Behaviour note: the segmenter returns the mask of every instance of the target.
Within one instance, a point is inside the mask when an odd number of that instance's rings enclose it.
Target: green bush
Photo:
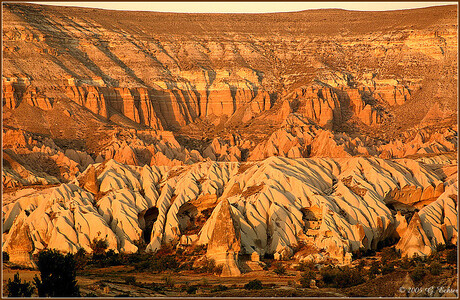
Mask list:
[[[457,265],[457,250],[449,250],[447,253],[446,259],[448,264],[453,264]]]
[[[66,296],[74,297],[80,295],[76,279],[76,270],[74,256],[71,254],[64,255],[55,250],[47,250],[39,253],[37,266],[40,272],[40,280],[37,276],[33,277],[40,297],[68,297]]]
[[[420,281],[425,277],[426,273],[424,269],[421,265],[418,265],[410,274],[411,279],[416,283]]]
[[[275,264],[275,269],[273,271],[275,274],[280,275],[284,275],[286,273],[286,269],[281,262],[279,262]]]
[[[7,283],[8,297],[31,297],[32,294],[34,289],[31,283],[26,281],[22,282],[19,276],[19,273],[15,273],[13,281],[10,278]]]
[[[440,275],[442,271],[442,267],[440,263],[436,261],[433,261],[430,265],[429,270],[431,274],[437,276],[435,275]]]
[[[255,279],[244,285],[244,289],[251,290],[258,290],[263,288],[261,280]]]

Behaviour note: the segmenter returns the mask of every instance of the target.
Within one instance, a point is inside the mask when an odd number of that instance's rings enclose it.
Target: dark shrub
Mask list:
[[[174,286],[174,281],[171,277],[171,276],[167,275],[169,276],[163,276],[162,279],[164,281],[164,285],[167,287],[173,288]]]
[[[315,268],[315,263],[313,261],[309,261],[307,262],[301,262],[295,269],[302,272],[309,270],[314,270]]]
[[[376,277],[376,275],[380,274],[380,265],[377,261],[373,261],[369,270],[368,271],[368,275],[370,279],[372,279]]]
[[[388,274],[394,271],[394,264],[392,263],[387,263],[383,265],[381,271],[383,276],[384,275]]]
[[[77,270],[81,270],[87,265],[89,260],[88,255],[88,253],[82,248],[80,248],[74,256],[75,262],[75,266]]]
[[[366,251],[364,247],[360,247],[359,249],[352,253],[352,258],[355,259],[359,259],[365,256],[366,255]]]
[[[79,296],[79,288],[77,284],[75,262],[73,255],[71,254],[64,255],[55,250],[47,250],[39,253],[37,266],[40,272],[40,280],[36,275],[34,280],[40,297],[65,297],[69,296],[72,297]]]
[[[141,237],[141,239],[134,241],[134,245],[138,248],[137,253],[144,253],[147,245],[143,239]]]
[[[456,266],[457,262],[457,250],[449,250],[447,253],[446,259],[448,264],[455,264]]]
[[[324,284],[329,285],[333,284],[336,276],[336,269],[331,266],[329,266],[322,269],[321,270],[322,282],[323,280]]]
[[[126,284],[133,285],[136,283],[136,280],[135,276],[128,276],[124,278]]]
[[[446,244],[440,243],[439,242],[436,246],[436,252],[440,252],[446,250]]]
[[[442,271],[442,267],[440,263],[436,261],[433,261],[430,265],[429,270],[431,274],[437,276],[435,275],[440,275]]]
[[[108,243],[107,241],[103,239],[99,239],[96,238],[90,243],[90,247],[93,251],[93,257],[95,256],[99,256],[104,255],[108,247]]]
[[[275,269],[273,271],[275,274],[280,275],[284,275],[286,273],[286,269],[281,262],[277,262],[275,265]]]
[[[198,288],[196,287],[198,286],[193,285],[191,286],[189,286],[186,291],[188,295],[189,294],[195,294]]]
[[[400,260],[399,265],[402,269],[406,269],[404,270],[410,269],[410,268],[415,266],[415,263],[411,260],[406,257],[404,257],[404,258]]]
[[[339,271],[337,274],[336,279],[336,283],[337,287],[342,288],[353,286],[360,284],[364,282],[364,280],[360,273],[360,271],[355,269],[351,269],[347,267],[343,268],[345,269],[339,269]]]
[[[219,284],[219,285],[216,286],[210,291],[214,293],[215,292],[223,291],[228,290],[228,287],[224,285]]]
[[[2,256],[3,262],[7,262],[9,261],[9,257],[8,253],[3,251],[2,254]]]
[[[106,266],[113,266],[120,265],[124,262],[122,262],[120,254],[116,253],[113,249],[111,249],[107,251],[103,257],[103,265]]]
[[[419,263],[423,262],[423,261],[422,257],[421,257],[415,253],[414,254],[411,259],[411,263],[415,265],[419,264]]]
[[[410,276],[415,283],[419,282],[420,281],[425,277],[426,273],[422,265],[418,265],[410,274]]]
[[[300,283],[303,288],[307,288],[311,286],[310,285],[311,280],[315,279],[316,275],[314,271],[310,270],[306,270],[302,275],[300,281]]]
[[[22,282],[19,276],[19,273],[16,273],[12,282],[9,278],[7,285],[8,297],[31,297],[32,294],[34,289],[31,283],[26,281]]]
[[[179,265],[174,255],[160,256],[157,252],[152,258],[151,262],[150,267],[151,270],[160,272],[168,270],[175,270],[177,269]]]
[[[244,285],[244,288],[250,290],[258,290],[263,288],[261,280],[255,279]]]
[[[388,261],[394,260],[400,258],[400,253],[394,248],[396,247],[392,247],[383,249],[381,254],[382,258],[382,263],[384,264]]]
[[[323,282],[327,285],[330,285],[335,287],[342,288],[354,286],[363,283],[364,279],[359,270],[354,269],[350,269],[349,267],[340,268],[326,267],[321,270],[321,274],[323,278]]]

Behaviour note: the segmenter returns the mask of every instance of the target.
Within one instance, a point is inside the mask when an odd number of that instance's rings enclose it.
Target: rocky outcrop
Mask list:
[[[229,275],[237,273],[238,254],[273,254],[278,259],[288,259],[294,255],[294,250],[302,242],[318,252],[308,253],[313,260],[334,260],[345,265],[350,262],[350,253],[359,249],[376,249],[378,242],[401,235],[400,245],[412,253],[428,254],[436,243],[454,243],[458,237],[455,219],[457,208],[452,198],[457,196],[456,184],[452,182],[440,196],[435,193],[421,204],[419,213],[405,227],[400,217],[386,205],[388,197],[396,189],[434,190],[444,178],[423,164],[408,160],[392,161],[374,158],[329,158],[293,159],[272,157],[262,161],[242,164],[235,162],[205,162],[175,167],[126,166],[113,160],[104,163],[91,165],[72,184],[64,184],[56,188],[25,194],[4,207],[6,231],[17,227],[18,221],[28,224],[35,251],[53,247],[66,252],[76,252],[80,247],[89,250],[89,242],[96,238],[108,239],[111,249],[124,252],[137,252],[136,241],[150,235],[147,251],[157,251],[163,243],[208,244],[208,256],[225,265]],[[146,227],[147,210],[156,210],[155,217]],[[407,208],[393,205],[395,209],[405,213]],[[29,215],[17,218],[27,208]],[[224,230],[235,234],[219,235]],[[100,196],[94,186],[99,186]]]
[[[228,200],[223,200],[215,210],[215,218],[210,240],[209,239],[206,255],[209,258],[215,260],[216,265],[223,265],[223,268],[221,276],[239,276],[241,272],[238,267],[238,254],[241,249],[240,230],[237,223],[234,222],[231,209]]]
[[[11,263],[25,267],[34,268],[36,266],[32,259],[32,253],[34,250],[34,244],[32,239],[30,235],[30,230],[29,226],[25,221],[27,216],[24,210],[17,217],[14,226],[10,229],[8,242],[5,243],[2,248],[9,254],[9,260]]]

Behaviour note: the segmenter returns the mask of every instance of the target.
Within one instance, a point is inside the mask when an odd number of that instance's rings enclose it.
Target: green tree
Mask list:
[[[15,273],[13,281],[10,278],[7,283],[8,297],[31,297],[32,294],[34,289],[31,283],[26,281],[22,282],[19,276],[19,273]]]
[[[34,280],[40,297],[74,297],[80,295],[76,279],[76,270],[74,256],[71,254],[64,255],[55,250],[47,250],[39,253],[38,258],[38,268],[40,272],[40,280],[36,275]]]

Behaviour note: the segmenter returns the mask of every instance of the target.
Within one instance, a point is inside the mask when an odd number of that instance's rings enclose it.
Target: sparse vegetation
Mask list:
[[[436,276],[441,274],[442,270],[442,268],[441,264],[437,261],[434,261],[430,264],[429,269],[429,270],[431,274]]]
[[[310,285],[311,280],[314,280],[316,276],[316,273],[312,270],[307,270],[302,273],[302,276],[300,280],[300,283],[303,288],[307,288],[311,286]]]
[[[162,277],[162,279],[164,283],[165,287],[173,288],[175,283],[174,282],[174,281],[170,275],[166,275]]]
[[[133,276],[128,276],[124,278],[126,284],[132,285],[136,284],[136,278]]]
[[[34,288],[30,282],[26,282],[26,281],[22,282],[19,276],[19,273],[16,273],[13,280],[9,279],[6,287],[7,291],[8,297],[31,297],[32,294],[34,290]]]
[[[457,251],[456,249],[454,250],[449,250],[447,253],[446,260],[448,264],[453,264],[457,265]]]
[[[281,262],[277,262],[274,266],[275,267],[273,271],[275,274],[280,275],[285,275],[286,273],[286,269]]]
[[[224,285],[220,284],[216,286],[210,291],[214,293],[216,292],[228,290],[228,287]]]
[[[255,279],[244,285],[244,288],[248,290],[259,290],[263,288],[262,282],[260,280],[256,279]]]
[[[417,283],[420,281],[424,278],[426,274],[425,270],[422,265],[417,265],[416,267],[410,274],[411,279],[415,282],[413,283]]]
[[[335,267],[329,266],[321,270],[322,279],[325,285],[330,286],[341,288],[349,287],[363,283],[364,279],[362,275],[359,270],[348,268],[350,267]]]
[[[188,295],[189,294],[195,294],[198,288],[196,287],[198,286],[193,285],[191,286],[189,286],[186,291]]]

